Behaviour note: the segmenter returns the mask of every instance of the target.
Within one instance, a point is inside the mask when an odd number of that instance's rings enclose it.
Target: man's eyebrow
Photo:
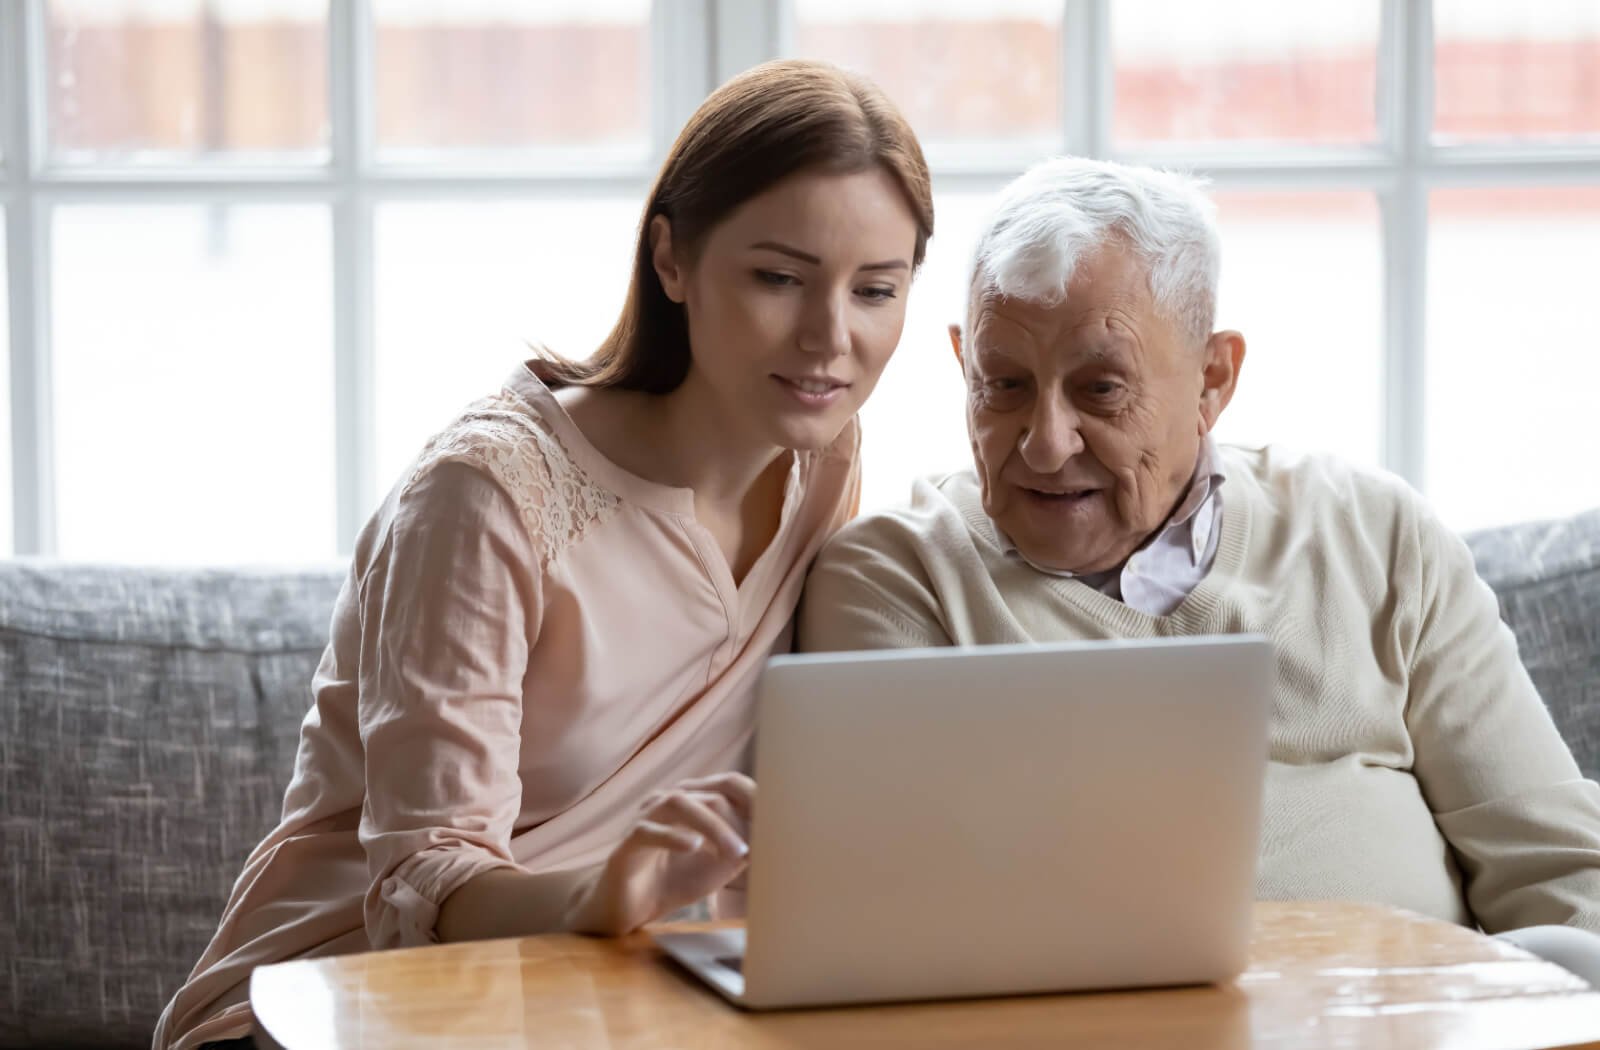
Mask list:
[[[780,253],[811,265],[820,265],[822,259],[812,254],[779,242],[769,241],[760,241],[749,246],[753,250],[768,250]],[[858,269],[863,270],[876,270],[909,269],[908,264],[903,260],[888,260],[865,264]]]
[[[978,361],[999,364],[1013,364],[1021,361],[1021,355],[1015,352],[1006,344],[987,343],[979,341],[974,344],[975,356]]]

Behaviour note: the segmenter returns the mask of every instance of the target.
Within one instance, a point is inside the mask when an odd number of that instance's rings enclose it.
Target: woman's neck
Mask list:
[[[782,447],[765,444],[753,435],[734,432],[697,384],[690,379],[671,393],[659,395],[612,389],[567,389],[558,396],[589,442],[621,468],[655,483],[693,490],[697,506],[738,507],[766,472],[787,454]]]

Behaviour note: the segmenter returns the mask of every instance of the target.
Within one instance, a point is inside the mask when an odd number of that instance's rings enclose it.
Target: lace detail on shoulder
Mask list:
[[[610,518],[619,504],[618,496],[594,483],[574,461],[549,427],[524,399],[508,389],[474,403],[424,447],[405,485],[410,488],[431,469],[444,462],[462,462],[488,473],[511,498],[542,566],[546,567],[566,549],[577,544],[588,530]]]

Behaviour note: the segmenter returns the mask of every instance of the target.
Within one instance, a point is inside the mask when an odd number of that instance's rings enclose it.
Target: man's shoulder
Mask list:
[[[909,501],[864,512],[840,529],[824,548],[823,557],[870,552],[904,555],[918,554],[930,548],[943,547],[971,531],[969,521],[975,513],[982,514],[975,472],[968,468],[918,478],[912,485]]]
[[[1387,564],[1402,551],[1437,550],[1454,537],[1422,495],[1404,479],[1387,470],[1327,453],[1306,451],[1287,446],[1271,445],[1256,447],[1225,446],[1223,453],[1226,473],[1224,508],[1237,493],[1250,503],[1253,543],[1265,542],[1268,549],[1288,549],[1283,545],[1302,542],[1309,536],[1314,547],[1334,559],[1376,557]]]
[[[1272,503],[1284,503],[1291,509],[1298,505],[1325,502],[1364,512],[1394,512],[1413,507],[1418,494],[1404,479],[1385,469],[1326,452],[1275,443],[1260,445],[1218,445],[1218,450],[1229,485],[1237,479],[1240,488],[1250,488]]]

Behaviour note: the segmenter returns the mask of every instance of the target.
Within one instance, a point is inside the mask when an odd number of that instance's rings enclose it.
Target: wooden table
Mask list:
[[[1372,904],[1258,903],[1250,967],[1237,981],[1225,986],[759,1013],[738,1011],[665,960],[643,934],[619,941],[552,935],[291,962],[255,970],[250,992],[263,1047],[357,1047],[786,1048],[1082,1045],[1087,1046],[1221,1048],[1401,1047],[1504,1048],[1600,1046],[1600,994],[1560,968],[1467,929]]]

